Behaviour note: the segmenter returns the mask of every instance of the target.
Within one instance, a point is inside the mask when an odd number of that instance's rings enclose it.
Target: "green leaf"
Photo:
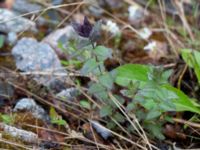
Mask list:
[[[100,84],[101,84],[107,88],[108,89],[112,89],[114,80],[111,74],[109,73],[105,73],[105,74],[100,76],[99,79]]]
[[[125,117],[121,114],[117,112],[116,114],[115,112],[115,115],[113,117],[116,121],[121,123],[125,122]]]
[[[5,41],[5,37],[2,35],[0,35],[0,48],[2,48],[4,44]]]
[[[177,95],[177,98],[173,100],[173,104],[174,103],[176,107],[176,111],[188,111],[193,112],[199,114],[200,114],[200,104],[196,103],[193,99],[190,98],[186,95],[180,90],[169,85],[164,85],[164,87],[168,90],[172,91],[173,92]]]
[[[116,83],[122,86],[128,86],[131,81],[135,82],[136,81],[140,81],[142,83],[143,81],[143,83],[148,81],[148,72],[149,72],[151,67],[150,66],[135,64],[129,64],[121,66],[116,69],[117,73],[117,76],[115,80]]]
[[[173,71],[174,70],[167,70],[163,72],[162,77],[165,81],[169,81],[168,80],[171,75]]]
[[[118,100],[118,104],[119,102],[122,106],[125,102],[124,98],[118,95],[114,94],[113,93],[113,99],[114,97],[117,102]],[[110,100],[108,101],[107,102],[108,106],[109,105],[114,109],[118,109],[118,107],[114,101]]]
[[[132,95],[136,93],[134,93],[130,90],[127,90],[123,89],[125,90],[120,90],[120,93],[124,96],[130,98],[132,98],[136,95]]]
[[[136,109],[136,106],[134,102],[130,102],[126,108],[128,112],[129,112]]]
[[[66,66],[70,66],[71,65],[78,68],[81,66],[81,62],[78,60],[71,60],[67,61],[65,60],[61,60],[62,65]]]
[[[82,107],[90,110],[91,108],[91,107],[90,103],[86,100],[82,100],[81,99],[80,104]]]
[[[67,125],[67,122],[61,118],[62,117],[58,115],[56,111],[52,106],[50,109],[50,115],[51,123],[59,125]]]
[[[106,127],[110,129],[115,129],[116,127],[116,123],[112,121],[108,121],[110,122],[107,122]]]
[[[144,121],[146,118],[146,112],[143,111],[145,110],[137,109],[139,110],[135,110],[135,113],[139,121]]]
[[[155,109],[151,109],[153,110],[150,110],[150,112],[148,112],[146,119],[149,120],[155,119],[156,118],[160,116],[161,114],[161,112]]]
[[[51,121],[53,124],[62,125],[64,126],[68,124],[67,123],[65,120],[61,119],[54,119],[56,120],[51,120]]]
[[[0,117],[3,122],[7,124],[11,124],[13,120],[13,119],[10,115],[4,114],[0,114]]]
[[[150,134],[151,132],[153,136],[161,140],[164,140],[165,138],[162,132],[162,126],[159,124],[154,124],[150,122],[147,122],[145,126],[147,126],[145,127],[149,130]]]
[[[96,83],[92,83],[89,88],[89,93],[94,95],[98,98],[102,99],[103,100],[107,100],[108,99],[108,95],[105,87],[103,87],[103,85]]]
[[[144,104],[143,102],[143,106],[148,110],[150,110],[156,107],[157,106],[157,102],[156,104],[155,101],[152,99],[148,99]]]
[[[199,83],[200,85],[200,52],[194,50],[188,49],[183,49],[181,55],[182,53],[182,57],[186,63],[189,67],[194,68],[195,73],[197,77]]]
[[[97,46],[94,50],[94,52],[98,59],[98,61],[103,61],[107,59],[107,58],[111,58],[112,56],[112,49],[107,48],[103,46]]]
[[[100,116],[103,117],[109,116],[112,115],[112,107],[108,106],[103,106],[100,111]]]
[[[174,103],[173,105],[173,100],[178,97],[176,95],[174,92],[167,90],[167,89],[160,86],[156,88],[157,87],[151,86],[144,89],[141,89],[137,94],[134,99],[134,102],[137,102],[146,109],[144,110],[148,110],[149,113],[147,118],[150,120],[154,118],[155,117],[157,117],[162,114],[160,113],[171,111],[176,111],[176,107]],[[155,115],[157,114],[158,116]]]
[[[192,55],[192,50],[190,49],[182,49],[181,54],[183,59],[187,64],[188,66],[193,68],[194,66],[194,57]]]
[[[116,70],[117,72],[117,76],[115,82],[120,85],[124,86],[128,86],[128,82],[136,80],[141,82],[139,83],[143,83],[143,87],[136,96],[135,98],[138,102],[144,106],[147,100],[152,99],[159,104],[158,107],[164,108],[163,112],[170,111],[175,109],[177,111],[188,111],[200,114],[200,104],[197,103],[190,98],[181,91],[171,86],[167,83],[166,83],[162,85],[156,84],[158,83],[150,82],[148,79],[148,72],[151,71],[151,66],[129,64],[117,68]],[[176,108],[173,108],[173,104],[174,106]],[[143,96],[141,98],[140,94],[141,95]],[[186,52],[188,53],[188,49]],[[169,75],[165,75],[166,77]],[[199,53],[198,56],[200,57]],[[143,89],[146,88],[147,86],[147,89]]]
[[[196,62],[198,65],[199,67],[200,65],[200,52],[198,51],[194,51],[194,57],[196,61]]]
[[[87,74],[92,73],[99,74],[100,72],[98,67],[99,65],[94,58],[93,59],[89,59],[83,66],[81,70],[81,74],[85,75],[89,75]]]
[[[50,118],[52,119],[57,118],[58,114],[57,113],[53,107],[51,107],[50,110]]]

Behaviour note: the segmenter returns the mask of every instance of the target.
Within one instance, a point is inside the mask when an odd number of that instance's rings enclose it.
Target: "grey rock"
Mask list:
[[[164,0],[166,9],[166,12],[173,15],[177,15],[178,13],[178,12],[174,5],[173,6],[173,1],[169,0]]]
[[[79,91],[75,88],[67,88],[69,89],[65,89],[61,91],[61,92],[56,95],[56,97],[61,99],[64,100],[73,100],[79,93]]]
[[[63,0],[52,0],[52,4],[55,5],[57,5],[62,4]]]
[[[145,20],[145,19],[148,14],[148,12],[141,6],[135,3],[133,5],[129,6],[128,10],[129,14],[129,21],[132,25],[136,26],[140,25],[141,22]]]
[[[76,33],[75,32],[73,28],[71,27],[73,26],[67,26],[61,29],[59,29],[53,32],[43,39],[44,44],[45,43],[48,43],[55,51],[57,55],[61,58],[63,58],[67,59],[67,55],[66,52],[64,52],[62,48],[59,47],[59,44],[62,44],[62,46],[65,50],[68,46],[69,40],[75,38]]]
[[[57,88],[56,86],[62,84],[60,83],[66,80],[62,77],[64,76],[60,77],[55,74],[62,73],[67,73],[63,67],[61,65],[60,61],[57,56],[53,49],[47,44],[42,42],[38,42],[38,41],[32,38],[21,38],[23,39],[19,40],[12,50],[12,55],[14,56],[16,63],[17,68],[22,71],[25,72],[39,72],[38,74],[34,74],[35,80],[40,84],[42,84],[46,86],[50,86],[50,88]],[[44,74],[40,74],[41,71]]]
[[[90,7],[89,5],[89,10],[91,13],[90,14],[96,17],[101,17],[104,12],[104,10],[100,7],[95,6],[91,5]]]
[[[48,19],[47,19],[43,17],[39,17],[36,22],[38,26],[49,25],[55,26],[60,23],[59,22],[58,20]]]
[[[13,6],[13,10],[17,13],[20,14],[31,13],[36,14],[42,12],[45,8],[41,5],[40,4],[33,1],[27,0],[15,0],[15,2]],[[51,17],[55,14],[57,14],[57,12],[53,10],[50,10],[46,11],[46,13],[48,16],[48,20],[46,17],[42,17],[42,16],[36,19],[38,20],[34,21],[38,24],[36,25],[41,25],[39,26],[46,25],[52,25],[54,26],[58,24],[59,22],[57,15],[55,18]],[[51,1],[52,5],[57,5],[62,3],[64,1],[62,0],[53,0]]]
[[[29,0],[15,0],[15,2],[13,6],[13,10],[17,12],[22,14],[25,13],[36,12],[42,10],[43,8],[40,4],[36,3],[33,1],[32,2]],[[62,3],[64,1],[62,0],[52,0],[52,5],[58,5]]]
[[[13,12],[9,10],[5,9],[0,9],[0,31],[5,33],[14,32],[16,33],[29,30],[34,31],[36,31],[36,28],[35,23],[25,18],[18,16]]]
[[[120,0],[100,0],[99,2],[100,6],[105,7],[107,7],[113,9],[121,8],[123,6],[123,2]]]
[[[15,2],[13,6],[13,10],[18,12],[21,13],[27,13],[37,11],[42,9],[42,6],[38,4],[34,3],[29,2],[31,1],[25,0],[15,0]]]
[[[67,58],[67,54],[68,55],[72,56],[77,54],[74,53],[78,53],[77,51],[75,52],[72,50],[70,49],[72,49],[69,45],[70,41],[75,40],[76,42],[76,48],[80,50],[81,49],[84,47],[85,47],[91,42],[87,39],[89,38],[84,38],[77,35],[77,33],[76,33],[71,25],[67,25],[67,26],[61,29],[59,29],[50,34],[46,37],[43,40],[43,42],[47,43],[52,47],[53,47],[58,56],[62,58]],[[59,47],[60,43],[62,46],[62,48]],[[80,60],[82,56],[78,59]]]
[[[6,42],[10,45],[14,45],[17,40],[17,34],[14,32],[9,32],[7,36],[7,40],[6,38],[7,41]]]
[[[10,126],[3,123],[0,123],[0,126],[1,130],[2,130],[7,134],[11,136],[16,139],[18,139],[25,142],[29,143],[34,144],[38,143],[39,140],[37,134],[36,134],[32,132],[16,128],[17,127]]]
[[[35,101],[33,99],[29,98],[24,98],[20,100],[19,100],[15,106],[13,110],[14,112],[25,111],[32,113],[32,114],[35,118],[43,120],[49,122],[50,118],[49,117],[45,111],[41,106],[37,105]]]
[[[96,131],[98,133],[102,136],[100,137],[104,137],[102,138],[106,140],[113,135],[112,134],[107,128],[106,128],[98,122],[93,120],[90,120],[90,122],[92,126]]]

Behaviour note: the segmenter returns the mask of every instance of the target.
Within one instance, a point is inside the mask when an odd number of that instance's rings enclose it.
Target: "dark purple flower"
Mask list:
[[[81,24],[74,22],[73,21],[72,25],[74,29],[77,33],[79,35],[83,37],[88,38],[90,37],[90,34],[93,28],[93,27],[88,20],[87,17],[84,17],[84,20],[82,24]]]

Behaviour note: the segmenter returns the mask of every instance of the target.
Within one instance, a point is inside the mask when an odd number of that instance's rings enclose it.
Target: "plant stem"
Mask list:
[[[98,67],[101,75],[102,73],[103,75],[103,73],[99,64]],[[96,62],[99,62],[98,58],[94,53],[94,55]],[[95,47],[95,46],[93,42],[91,40],[91,43],[94,51]],[[93,54],[93,53],[92,52],[92,54]]]

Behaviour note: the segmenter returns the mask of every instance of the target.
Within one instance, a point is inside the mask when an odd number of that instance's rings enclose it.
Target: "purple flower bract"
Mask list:
[[[90,34],[93,28],[93,27],[88,20],[87,17],[84,17],[84,19],[83,24],[78,24],[80,23],[73,22],[72,25],[74,29],[77,33],[79,35],[83,37],[88,38],[90,37]]]

